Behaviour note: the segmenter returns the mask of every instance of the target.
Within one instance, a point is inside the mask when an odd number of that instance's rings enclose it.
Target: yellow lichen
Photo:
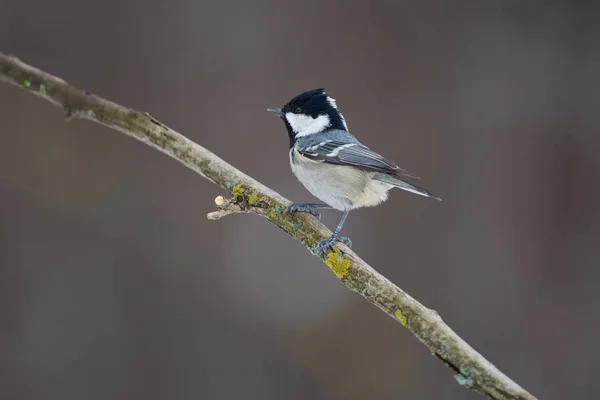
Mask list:
[[[407,322],[407,318],[405,315],[404,316],[400,310],[396,310],[394,314],[397,320],[404,326],[406,326]]]
[[[239,184],[232,187],[232,193],[234,196],[241,195],[245,192],[245,190],[242,184]]]
[[[270,211],[271,218],[272,217],[276,217],[281,211],[281,206],[278,204],[276,204]]]
[[[340,280],[345,277],[348,273],[349,268],[351,264],[350,260],[342,257],[339,253],[329,252],[326,259],[324,261],[330,268],[334,273]]]
[[[253,205],[258,201],[259,197],[256,193],[251,193],[248,198],[248,203],[249,205]]]

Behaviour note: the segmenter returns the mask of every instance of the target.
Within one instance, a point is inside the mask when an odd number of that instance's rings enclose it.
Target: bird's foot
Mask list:
[[[313,215],[320,220],[321,220],[321,213],[314,207],[309,204],[297,203],[295,203],[290,205],[284,210],[284,214],[286,214],[290,212],[305,212],[309,213]]]
[[[327,239],[322,240],[315,249],[315,253],[322,258],[328,253],[328,249],[332,246],[337,242],[341,242],[345,244],[349,247],[353,246],[352,245],[352,241],[347,237],[333,235]]]

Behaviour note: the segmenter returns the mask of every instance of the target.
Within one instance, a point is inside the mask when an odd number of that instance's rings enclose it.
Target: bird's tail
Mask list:
[[[373,178],[377,180],[394,186],[401,189],[423,196],[432,198],[442,202],[442,199],[434,194],[425,189],[419,187],[408,183],[402,180],[396,178],[388,174],[382,173],[377,173]]]

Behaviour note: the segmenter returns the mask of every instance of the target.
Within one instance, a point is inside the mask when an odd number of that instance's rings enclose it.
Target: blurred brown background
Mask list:
[[[134,0],[0,0],[0,49],[95,93],[151,114],[289,198],[299,201],[312,199],[289,171],[286,130],[264,109],[280,106],[298,92],[324,86],[337,101],[352,130],[362,141],[423,178],[423,185],[444,198],[443,204],[396,190],[384,206],[352,213],[343,232],[353,239],[355,250],[373,266],[426,305],[437,310],[456,331],[498,367],[541,399],[591,399],[599,374],[600,178],[600,7],[592,2],[499,1],[487,6],[478,1],[371,1],[333,2]],[[63,111],[18,89],[1,85],[0,96],[0,399],[476,399],[480,397],[457,386],[450,372],[406,330],[341,285],[326,267],[274,226],[254,216],[236,216],[212,223],[205,219],[221,190],[162,154],[123,135],[81,120],[65,123]],[[333,228],[341,214],[326,211],[325,222]]]

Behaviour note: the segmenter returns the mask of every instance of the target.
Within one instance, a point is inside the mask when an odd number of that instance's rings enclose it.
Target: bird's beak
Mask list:
[[[283,112],[281,108],[271,108],[266,110],[268,111],[279,117],[283,117]]]

